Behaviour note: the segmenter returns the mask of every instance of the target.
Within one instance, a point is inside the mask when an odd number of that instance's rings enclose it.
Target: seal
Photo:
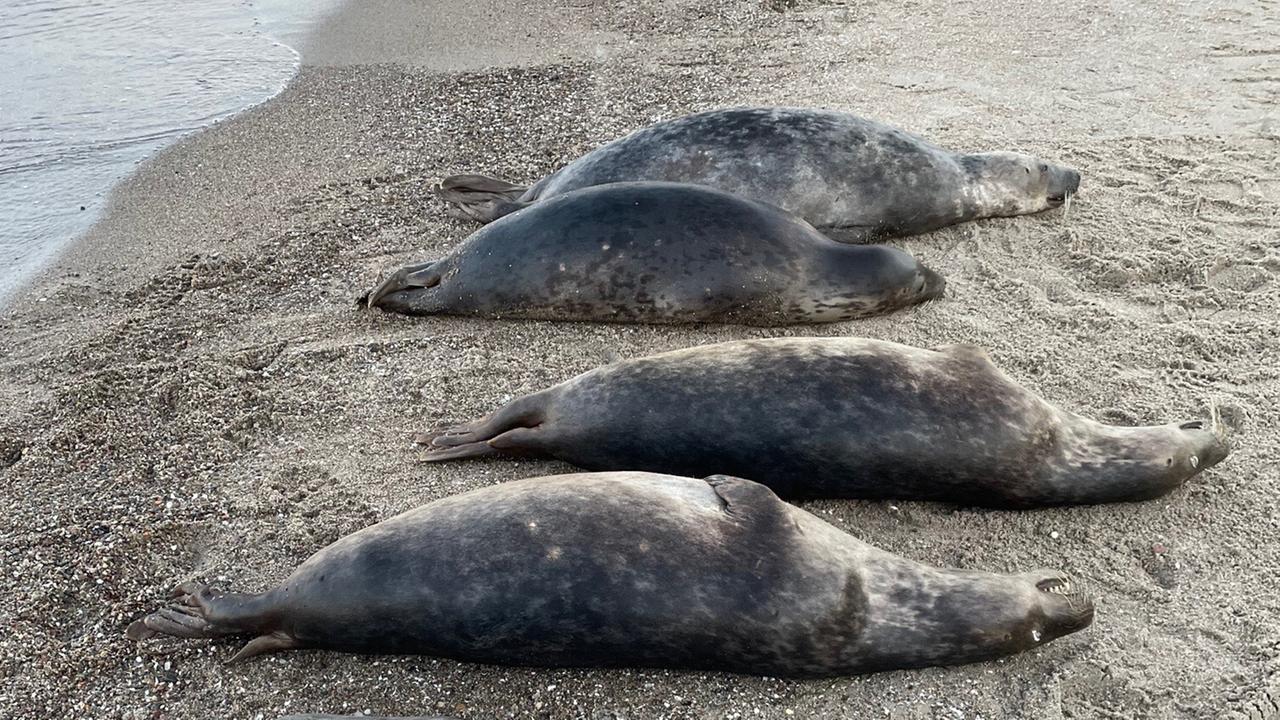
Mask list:
[[[958,153],[945,150],[919,137],[887,125],[846,113],[818,109],[755,107],[713,110],[657,123],[609,143],[577,159],[528,188],[479,175],[457,175],[445,178],[435,191],[462,214],[484,223],[565,192],[613,182],[647,180],[685,182],[706,185],[788,209],[835,239],[852,242],[923,233],[949,225],[982,218],[1030,214],[1060,206],[1079,188],[1080,173],[1030,156],[1011,152]]]
[[[646,182],[603,185],[563,194],[481,228],[441,260],[399,269],[367,296],[368,305],[408,314],[449,314],[538,319],[661,323],[718,322],[760,325],[831,322],[886,312],[942,295],[945,281],[902,250],[881,245],[851,246],[831,241],[796,216],[774,207],[704,186]]]
[[[720,343],[614,363],[513,401],[481,421],[422,435],[417,439],[430,447],[425,459],[439,461],[496,454],[550,456],[590,470],[631,469],[699,476],[717,471],[751,478],[787,498],[854,498],[943,500],[967,505],[1015,507],[1145,500],[1163,495],[1224,458],[1229,451],[1222,424],[1193,421],[1146,427],[1112,427],[1057,408],[1013,381],[978,347],[957,345],[926,349],[861,338],[781,338]]]
[[[158,633],[193,639],[245,633],[256,635],[231,661],[268,651],[302,647],[373,653],[426,654],[474,662],[542,666],[621,666],[681,668],[776,676],[833,676],[899,668],[977,662],[1033,648],[1089,625],[1094,611],[1090,598],[1059,570],[1008,575],[933,568],[877,549],[783,501],[761,484],[723,476],[695,479],[635,472],[553,476],[499,484],[433,502],[340,539],[303,563],[282,584],[262,594],[219,592],[192,581],[175,590],[176,602],[131,624],[127,635],[138,640]]]

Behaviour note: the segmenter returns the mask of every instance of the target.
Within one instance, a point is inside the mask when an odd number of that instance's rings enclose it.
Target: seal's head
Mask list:
[[[1034,609],[1030,613],[1032,621],[1028,636],[1024,640],[1032,647],[1083,629],[1091,624],[1094,614],[1093,600],[1066,575],[1059,571],[1046,569],[1024,574],[1024,578],[1036,588],[1033,605]]]
[[[976,571],[898,566],[897,572],[890,566],[874,578],[890,578],[889,584],[872,588],[869,594],[871,613],[863,642],[871,649],[872,665],[882,668],[915,667],[943,664],[958,664],[983,661],[1035,648],[1091,625],[1095,604],[1086,592],[1061,571],[1047,569],[1007,575]]]
[[[869,314],[899,309],[943,297],[946,285],[944,278],[905,251],[888,245],[847,245],[831,243],[830,254],[807,281],[810,287],[830,288],[831,293],[846,293],[850,287],[860,288],[866,299],[865,313]],[[843,310],[838,307],[831,307],[833,315]],[[821,313],[814,311],[813,316],[820,317]]]
[[[1091,624],[1094,616],[1094,604],[1090,596],[1064,572],[1052,569],[1041,569],[1034,571],[1005,576],[979,575],[967,590],[970,594],[967,617],[969,650],[967,660],[981,660],[1025,651],[1086,628]]]
[[[1200,420],[1154,426],[1113,426],[1074,416],[1045,438],[1053,437],[1052,457],[1046,459],[1047,472],[1041,474],[1039,482],[1026,485],[1035,492],[1035,504],[1077,504],[1149,500],[1167,494],[1204,470],[1222,461],[1229,454],[1230,445],[1225,425],[1214,420]],[[1010,495],[1011,505],[1026,505]]]
[[[894,308],[905,307],[942,297],[947,283],[944,278],[909,254],[895,248],[884,247],[884,257],[882,261],[868,264],[869,271],[875,273],[878,281],[876,285],[884,289],[885,304]]]
[[[917,302],[939,298],[944,294],[946,283],[945,279],[935,271],[917,262],[917,266],[913,280],[913,295]]]
[[[1008,152],[991,152],[962,156],[960,162],[970,176],[971,184],[967,199],[974,217],[1004,217],[1036,213],[1063,205],[1069,197],[1077,192],[1081,180],[1079,172],[1067,167],[1053,164],[1030,155]]]
[[[1170,443],[1170,452],[1165,464],[1182,480],[1188,479],[1199,472],[1217,464],[1228,456],[1230,448],[1225,427],[1218,421],[1197,420],[1177,424],[1169,429],[1173,439]]]

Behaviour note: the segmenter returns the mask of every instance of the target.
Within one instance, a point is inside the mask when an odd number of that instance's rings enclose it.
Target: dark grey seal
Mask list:
[[[721,343],[619,362],[586,373],[554,387],[516,399],[481,421],[420,436],[430,461],[498,454],[550,456],[592,470],[630,469],[698,476],[720,471],[762,482],[784,497],[885,498],[939,500],[971,505],[1010,507],[1145,500],[1167,493],[1229,453],[1221,425],[1196,421],[1146,427],[1112,427],[1057,408],[1021,386],[994,366],[985,352],[972,346],[950,346],[927,350],[881,341],[853,338],[784,338]]]
[[[944,150],[919,137],[881,123],[836,111],[792,108],[743,108],[715,110],[657,123],[593,150],[528,188],[478,175],[457,175],[444,179],[436,192],[464,214],[484,223],[565,192],[607,183],[644,180],[686,182],[710,186],[788,209],[835,239],[852,242],[922,233],[953,224],[981,218],[1029,214],[1060,206],[1079,187],[1080,173],[1027,155],[1009,152],[965,154]]]
[[[668,183],[619,183],[572,191],[502,219],[477,231],[442,260],[399,269],[368,296],[368,305],[409,314],[450,314],[539,319],[661,323],[720,322],[760,325],[830,322],[885,312],[940,296],[945,282],[902,250],[880,245],[852,246],[831,241],[796,216],[774,207],[703,186]]]
[[[1009,575],[933,568],[876,549],[783,501],[761,484],[720,475],[702,480],[644,473],[604,473],[547,477],[500,484],[433,502],[348,536],[318,552],[277,587],[262,594],[222,593],[195,582],[177,588],[176,602],[130,625],[128,635],[137,640],[159,633],[195,639],[237,634],[257,635],[232,660],[287,648],[323,648],[356,652],[429,654],[476,662],[544,666],[626,666],[700,669],[775,676],[826,676],[985,660],[1033,648],[1089,625],[1093,604],[1061,572],[1049,570]]]

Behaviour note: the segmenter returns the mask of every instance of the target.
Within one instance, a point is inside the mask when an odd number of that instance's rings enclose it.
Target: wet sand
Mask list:
[[[688,717],[1007,718],[1263,718],[1280,696],[1280,599],[1276,598],[1280,371],[1280,145],[1276,109],[1280,18],[1270,2],[1157,5],[978,3],[834,5],[680,0],[619,7],[440,3],[400,12],[375,4],[333,17],[294,83],[277,99],[183,141],[145,165],[117,191],[105,219],[0,316],[0,628],[0,717],[269,718],[289,712],[447,713],[468,718]],[[414,657],[362,657],[304,650],[225,667],[237,641],[126,641],[122,630],[180,581],[197,577],[234,589],[263,590],[328,541],[426,501],[507,479],[569,470],[562,463],[501,460],[428,466],[409,440],[413,431],[482,414],[509,399],[609,361],[693,344],[778,334],[862,335],[921,345],[976,342],[1019,381],[1062,407],[1114,423],[1146,424],[1200,416],[1213,404],[1235,431],[1233,456],[1164,499],[1140,504],[1009,513],[918,503],[820,502],[805,507],[870,542],[928,563],[1001,571],[1058,566],[1087,582],[1099,602],[1094,627],[1013,659],[978,665],[805,682],[704,673],[509,669]],[[947,299],[874,320],[776,330],[723,326],[676,328],[408,318],[358,310],[354,301],[392,267],[441,254],[475,228],[448,216],[428,188],[443,175],[469,170],[529,182],[598,144],[654,120],[721,105],[825,105],[887,120],[959,150],[1017,149],[1077,166],[1085,179],[1071,212],[980,222],[897,242],[949,279]],[[504,50],[490,69],[459,38]],[[378,38],[393,38],[394,62],[374,63]]]

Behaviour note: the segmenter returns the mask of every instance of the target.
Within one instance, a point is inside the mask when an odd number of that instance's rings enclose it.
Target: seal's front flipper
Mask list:
[[[407,266],[395,272],[367,295],[367,306],[371,308],[377,306],[381,299],[397,291],[418,288],[424,289],[434,287],[439,284],[442,278],[442,274],[437,267],[436,261],[422,264]]]
[[[726,475],[712,475],[704,479],[722,502],[725,514],[735,517],[758,517],[775,510],[782,502],[769,487],[749,480]]]
[[[470,174],[462,174],[446,177],[435,189],[436,194],[462,216],[484,223],[488,223],[527,205],[518,201],[529,188],[486,176]]]
[[[834,241],[846,244],[868,244],[873,243],[893,234],[890,229],[878,224],[848,224],[846,225],[818,225],[814,227],[822,234]]]
[[[280,631],[276,631],[271,633],[259,636],[252,640],[227,661],[227,664],[237,663],[261,654],[296,648],[298,644],[294,638],[286,633]]]

